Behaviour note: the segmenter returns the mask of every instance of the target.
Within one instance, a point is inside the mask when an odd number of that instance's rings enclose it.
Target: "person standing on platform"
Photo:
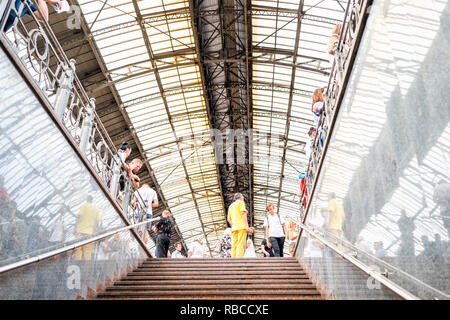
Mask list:
[[[232,238],[232,233],[231,228],[226,228],[221,239],[216,243],[215,247],[216,249],[219,253],[220,258],[231,258]]]
[[[227,220],[232,228],[232,241],[231,258],[241,258],[244,256],[244,252],[246,245],[246,241],[247,233],[253,233],[252,229],[249,228],[247,218],[247,214],[248,212],[246,208],[243,195],[240,193],[236,193],[233,198],[234,202],[230,206],[228,210]]]
[[[188,252],[188,258],[206,258],[207,256],[206,248],[203,244],[203,242],[201,238],[199,237],[197,238],[196,238],[190,247],[189,251]]]
[[[250,235],[247,239],[246,247],[244,255],[245,258],[255,258],[257,257],[256,254],[253,242],[251,237]]]
[[[443,221],[444,228],[446,229],[448,238],[450,241],[450,184],[443,179],[442,178],[435,187],[433,194],[433,201],[439,206],[440,210],[440,215]]]
[[[170,218],[171,214],[168,210],[163,211],[161,219],[155,224],[157,225],[152,226],[152,230],[157,233],[156,246],[156,251],[155,253],[157,258],[168,258],[168,251],[170,243],[170,239],[173,226],[173,223]]]
[[[329,201],[328,206],[329,213],[328,220],[328,226],[330,233],[334,235],[336,238],[341,239],[342,235],[343,223],[345,219],[345,213],[342,204],[337,201],[335,195],[332,191],[328,197]]]
[[[344,208],[342,204],[336,200],[336,196],[334,192],[330,192],[328,196],[328,220],[327,224],[329,233],[334,237],[333,241],[337,246],[341,250],[345,249],[344,248],[340,240],[343,238],[343,224],[345,219],[345,215]],[[341,256],[335,253],[336,257],[340,257]]]
[[[275,213],[274,206],[271,202],[265,207],[268,213],[264,221],[264,225],[266,232],[266,238],[268,246],[273,249],[274,255],[276,257],[283,257],[283,251],[285,239],[286,231],[286,224],[281,218],[279,214]]]
[[[297,227],[297,225],[294,220],[291,219],[288,224],[287,238],[288,242],[289,253],[291,257],[294,257],[295,256],[295,252],[294,252],[297,240],[299,235],[299,231]]]

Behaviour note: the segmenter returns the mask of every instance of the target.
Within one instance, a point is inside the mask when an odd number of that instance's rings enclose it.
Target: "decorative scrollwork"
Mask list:
[[[39,28],[31,30],[28,34],[27,41],[27,48],[28,58],[32,67],[37,74],[41,76],[48,70],[50,57],[49,52],[49,40],[46,34]],[[40,45],[41,42],[44,45]]]

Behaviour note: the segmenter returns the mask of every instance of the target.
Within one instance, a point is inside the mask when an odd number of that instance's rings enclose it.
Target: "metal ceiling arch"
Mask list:
[[[81,78],[89,93],[102,97],[97,111],[116,145],[126,139],[132,140],[138,152],[132,155],[145,159],[146,169],[142,174],[158,192],[159,199],[172,211],[178,229],[176,239],[181,239],[184,244],[193,237],[202,236],[207,244],[211,255],[215,255],[213,247],[227,226],[225,214],[235,192],[240,192],[244,195],[249,212],[249,223],[262,227],[266,204],[272,201],[283,216],[298,217],[298,173],[304,170],[306,162],[304,151],[308,128],[315,123],[310,109],[311,95],[314,89],[325,86],[328,81],[330,65],[326,47],[333,26],[342,21],[347,1],[333,0],[118,0],[74,0],[70,3],[81,6],[83,32],[66,32],[64,38],[68,46],[80,44],[91,51],[90,64],[98,63]],[[230,130],[242,130],[245,140],[231,142],[225,135]],[[257,229],[255,239],[258,243],[264,237],[262,229]],[[222,141],[212,134],[213,129],[222,134]],[[244,161],[238,162],[239,151],[244,154]],[[225,148],[216,148],[219,141]]]

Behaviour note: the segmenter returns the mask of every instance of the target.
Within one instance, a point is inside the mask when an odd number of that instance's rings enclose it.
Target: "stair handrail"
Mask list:
[[[66,244],[62,247],[51,251],[28,258],[0,267],[0,274],[28,265],[29,265],[60,254],[65,252],[70,251],[83,246],[103,239],[111,236],[128,230],[133,229],[145,224],[160,220],[162,218],[160,217],[150,219],[127,226],[117,228],[113,230],[106,232],[100,234],[81,241],[77,241],[71,244]],[[150,257],[154,258],[153,256]]]
[[[410,274],[383,260],[359,248],[346,239],[337,237],[318,226],[310,224],[300,224],[299,227],[306,226],[310,228],[310,231],[325,235],[330,238],[334,241],[342,243],[345,246],[355,251],[356,255],[354,258],[358,260],[358,253],[362,253],[368,257],[372,260],[386,268],[389,268],[407,278],[413,282],[423,287],[425,287],[439,296],[445,297],[446,299],[450,299],[450,295],[447,294],[433,287]]]
[[[335,253],[339,255],[349,262],[374,279],[382,284],[396,294],[406,300],[420,300],[420,298],[411,293],[394,282],[390,280],[383,275],[379,272],[372,269],[368,266],[359,260],[349,254],[338,248],[338,247],[327,240],[310,228],[302,223],[299,223],[300,228],[306,231],[310,235],[314,237],[317,240],[323,245],[330,249]]]

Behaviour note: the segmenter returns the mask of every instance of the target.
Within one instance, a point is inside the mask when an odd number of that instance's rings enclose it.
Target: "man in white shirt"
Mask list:
[[[435,187],[433,195],[433,201],[440,206],[440,215],[443,221],[444,228],[447,230],[448,237],[450,238],[450,184],[443,179],[441,179]]]
[[[144,184],[135,192],[134,197],[132,204],[134,206],[137,200],[143,206],[147,208],[146,211],[146,218],[151,220],[152,216],[152,207],[158,207],[159,203],[156,191],[151,188],[148,184]],[[148,223],[146,229],[144,238],[144,242],[147,243],[150,230],[151,230],[151,223]],[[136,193],[139,192],[139,194]]]
[[[206,253],[206,249],[201,238],[196,238],[190,247],[190,248],[188,252],[188,258],[205,258],[207,257]]]
[[[266,207],[268,213],[264,221],[264,225],[266,232],[266,236],[267,244],[269,248],[273,248],[274,256],[277,257],[283,257],[283,251],[285,239],[286,231],[286,224],[284,220],[275,212],[273,203],[269,203]]]
[[[50,237],[48,241],[54,245],[59,245],[63,244],[66,238],[66,231],[64,223],[64,214],[66,209],[65,208],[61,208],[59,212],[58,218],[54,221],[53,225],[53,229],[51,233]]]

